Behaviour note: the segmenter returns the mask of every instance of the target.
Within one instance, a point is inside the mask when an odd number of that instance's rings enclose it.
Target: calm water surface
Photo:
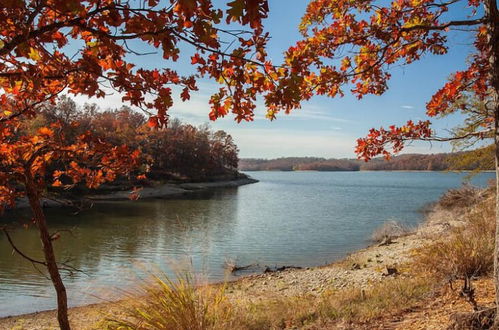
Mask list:
[[[426,204],[434,201],[446,190],[460,185],[465,175],[453,173],[413,172],[249,172],[259,183],[190,196],[182,199],[156,200],[144,200],[136,202],[117,202],[95,205],[93,209],[75,216],[64,210],[47,210],[51,230],[71,230],[72,234],[62,232],[63,238],[55,242],[58,255],[64,260],[69,259],[72,265],[83,270],[85,274],[80,273],[65,278],[71,305],[78,305],[115,297],[119,289],[133,286],[144,269],[152,265],[168,273],[172,273],[173,266],[186,262],[210,281],[222,280],[224,276],[224,260],[236,259],[238,264],[283,265],[313,266],[330,262],[367,245],[371,232],[386,220],[394,219],[409,225],[415,225],[422,220],[421,208]],[[30,312],[54,308],[54,293],[49,281],[30,264],[12,252],[4,236],[0,234],[0,316]],[[19,229],[11,234],[25,253],[41,259],[40,244],[35,230]],[[484,185],[493,177],[493,173],[483,173],[472,180],[475,185]],[[0,222],[26,221],[27,216],[13,216]]]

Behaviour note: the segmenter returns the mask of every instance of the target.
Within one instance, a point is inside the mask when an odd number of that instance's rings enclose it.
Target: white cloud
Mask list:
[[[330,131],[305,131],[283,130],[261,129],[228,129],[228,131],[233,137],[240,150],[240,157],[245,158],[273,158],[287,156],[316,156],[329,158],[334,157],[340,158],[347,157],[355,157],[354,151],[355,145],[355,138],[346,136]]]
[[[415,107],[410,105],[402,105],[401,108],[408,109],[415,109]]]

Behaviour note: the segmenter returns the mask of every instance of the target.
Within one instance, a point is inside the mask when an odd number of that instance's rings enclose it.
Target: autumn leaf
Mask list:
[[[159,122],[157,117],[155,116],[151,116],[153,117],[150,117],[147,123],[149,127],[154,128],[160,127],[159,126]]]
[[[39,129],[38,132],[40,135],[44,135],[48,137],[54,136],[52,135],[54,134],[53,130],[47,127],[43,127]]]
[[[30,48],[30,50],[28,54],[28,57],[33,60],[38,61],[42,58],[41,57],[39,53],[36,49],[32,48]]]

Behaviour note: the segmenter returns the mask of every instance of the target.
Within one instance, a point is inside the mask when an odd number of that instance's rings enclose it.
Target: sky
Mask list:
[[[428,56],[416,63],[391,69],[392,78],[389,82],[389,90],[382,96],[369,95],[360,100],[347,93],[343,98],[314,97],[311,101],[303,103],[302,109],[295,111],[288,115],[279,114],[277,120],[271,122],[265,118],[265,108],[260,105],[257,109],[254,121],[237,123],[231,115],[213,122],[209,120],[209,96],[218,89],[217,83],[207,80],[198,81],[199,91],[192,94],[190,101],[182,102],[177,98],[169,114],[187,123],[198,125],[208,122],[213,129],[223,129],[232,135],[239,148],[241,158],[272,158],[298,156],[313,156],[329,158],[356,158],[354,151],[357,138],[366,136],[370,128],[384,126],[404,124],[409,119],[416,120],[425,119],[425,104],[437,90],[442,87],[451,73],[466,67],[466,57],[471,51],[472,36],[467,33],[450,34],[449,42],[454,45],[447,54],[442,56]],[[270,32],[271,38],[268,47],[269,58],[275,63],[279,63],[285,50],[301,37],[298,31],[298,25],[308,2],[304,0],[269,0],[270,10],[269,17],[264,22],[265,30]],[[174,68],[180,73],[192,72],[189,55],[182,58],[175,64],[163,60],[160,55],[147,55],[143,56],[130,56],[130,60],[143,67]],[[415,142],[405,148],[405,153],[435,153],[452,151],[451,145],[444,143]],[[98,104],[103,108],[118,108],[123,105],[120,95],[115,94],[102,99],[76,97],[77,103],[89,102]],[[435,120],[433,128],[441,135],[459,123],[460,117],[455,116],[441,120]],[[135,49],[140,51],[142,46],[137,44]]]

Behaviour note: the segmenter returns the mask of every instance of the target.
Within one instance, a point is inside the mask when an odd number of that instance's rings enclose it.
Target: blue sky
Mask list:
[[[465,60],[471,49],[472,36],[464,33],[450,35],[450,41],[454,46],[446,56],[429,56],[413,65],[393,68],[388,92],[381,96],[368,96],[360,101],[348,94],[342,98],[331,99],[323,97],[315,97],[309,102],[304,103],[302,108],[288,115],[281,114],[276,121],[271,122],[264,118],[265,108],[258,107],[255,121],[246,123],[236,123],[231,115],[212,123],[208,118],[209,108],[208,101],[211,94],[218,88],[217,84],[208,80],[199,80],[200,91],[192,95],[191,100],[184,103],[177,99],[174,106],[170,111],[170,115],[196,125],[209,122],[214,129],[223,129],[231,134],[239,147],[241,157],[270,158],[289,156],[317,156],[331,158],[355,157],[354,148],[356,139],[365,136],[370,128],[404,123],[409,119],[417,120],[425,118],[425,105],[435,91],[441,87],[452,72],[465,68]],[[274,62],[279,64],[283,51],[300,38],[297,27],[308,1],[300,0],[269,0],[270,10],[269,17],[265,22],[265,29],[270,32],[272,38],[269,43],[268,52]],[[173,67],[181,73],[192,72],[190,64],[190,55],[183,57],[178,63],[172,64],[163,60],[160,55],[129,57],[141,67]],[[432,153],[451,151],[449,144],[416,142],[407,147],[405,152]],[[103,100],[77,98],[78,102],[94,102],[104,107],[118,107],[122,104],[120,95],[112,95]],[[434,122],[434,128],[443,135],[446,129],[454,127],[459,121],[459,115]]]

